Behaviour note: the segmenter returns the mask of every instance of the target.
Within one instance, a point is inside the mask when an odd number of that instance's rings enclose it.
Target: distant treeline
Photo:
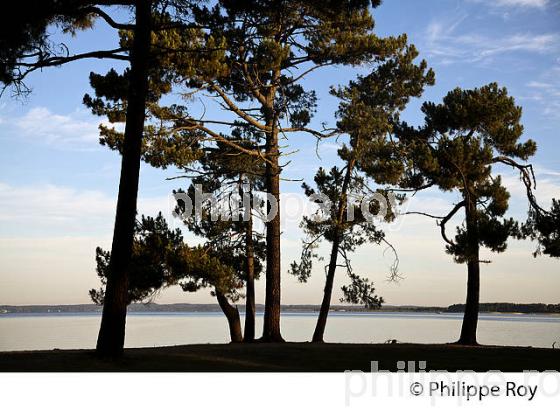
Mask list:
[[[40,313],[101,313],[101,307],[93,304],[79,304],[77,305],[30,305],[22,306],[0,305],[0,314],[15,313],[27,314]],[[158,313],[173,312],[222,312],[217,304],[192,304],[182,303],[178,304],[134,303],[129,306],[128,311],[132,313],[137,312],[153,312]],[[560,313],[560,304],[544,304],[540,303],[528,304],[502,303],[481,303],[480,312],[528,313]],[[448,307],[407,306],[397,306],[385,305],[379,310],[384,311],[410,312],[455,313],[464,312],[464,304],[455,304]],[[319,312],[319,305],[282,305],[282,312]],[[331,307],[331,311],[340,312],[362,312],[369,311],[361,306],[349,305],[336,305]],[[261,313],[265,307],[261,304],[256,304],[256,310]]]
[[[491,312],[524,313],[560,313],[560,304],[545,304],[539,303],[527,304],[505,303],[480,303],[480,312]],[[447,312],[464,312],[465,304],[455,304],[448,307]]]
[[[0,313],[21,313],[25,314],[38,313],[100,313],[103,307],[93,304],[77,304],[75,305],[28,305],[22,306],[0,305]],[[222,312],[218,304],[198,304],[180,303],[176,304],[138,303],[132,303],[128,308],[128,312],[132,313],[139,312],[153,312],[157,313],[174,312]],[[315,305],[283,305],[282,310],[288,312],[295,312],[318,311],[319,306]],[[352,306],[337,306],[335,310],[360,310],[360,307]],[[256,310],[260,312],[264,311],[264,305],[256,304]]]

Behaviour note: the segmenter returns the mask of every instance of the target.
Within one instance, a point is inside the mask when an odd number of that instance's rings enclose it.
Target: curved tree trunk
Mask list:
[[[458,344],[467,345],[477,345],[477,330],[479,310],[480,294],[480,266],[479,255],[478,226],[476,214],[476,206],[472,200],[468,200],[466,207],[468,254],[469,259],[467,263],[468,272],[466,304],[462,325],[461,333]]]
[[[342,232],[340,230],[339,226],[335,227],[334,239],[332,243],[331,252],[324,290],[323,298],[318,318],[314,332],[312,342],[323,342],[326,325],[331,301],[338,256]],[[346,208],[347,195],[350,183],[351,175],[353,171],[355,160],[351,159],[348,163],[344,179],[337,211],[337,223],[340,224],[344,221],[344,215]]]
[[[109,270],[101,323],[96,350],[98,354],[105,356],[118,356],[123,353],[128,295],[128,267],[130,263],[136,214],[142,139],[145,116],[145,108],[148,83],[148,60],[151,32],[151,0],[137,0],[136,5],[136,21],[134,33],[134,41],[131,53],[130,82],[128,91],[126,119],[119,188]]]
[[[216,297],[220,307],[225,315],[227,319],[230,333],[231,342],[234,343],[243,342],[243,337],[241,329],[241,324],[239,312],[237,308],[231,305],[225,296],[220,292],[216,291]]]
[[[255,300],[254,266],[254,253],[252,212],[249,208],[248,217],[246,232],[246,249],[247,255],[246,276],[246,303],[245,316],[244,339],[245,342],[252,342],[255,338],[255,317],[256,313]]]
[[[275,207],[277,211],[271,220],[266,223],[266,241],[267,245],[266,256],[266,281],[264,321],[262,341],[267,342],[284,342],[280,332],[281,288],[281,254],[280,237],[281,233],[280,216],[280,184],[279,147],[277,121],[273,110],[275,91],[273,86],[269,92],[268,102],[269,106],[265,108],[266,124],[272,130],[266,134],[266,150],[267,160],[265,170],[265,181],[267,194],[276,202]],[[270,213],[271,207],[269,203],[266,210]]]
[[[312,342],[324,342],[324,334],[326,326],[328,314],[329,313],[335,274],[337,263],[339,244],[338,234],[334,234],[337,236],[332,244],[331,252],[324,290],[323,298],[318,318],[314,332]]]

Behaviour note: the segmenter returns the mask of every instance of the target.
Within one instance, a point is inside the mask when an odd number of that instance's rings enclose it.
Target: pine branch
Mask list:
[[[213,82],[209,83],[209,87],[217,93],[221,98],[229,109],[250,124],[264,131],[270,131],[266,125],[260,123],[253,117],[249,115],[238,107],[227,95],[223,89]]]
[[[532,164],[528,164],[524,165],[517,162],[511,158],[504,156],[499,156],[492,159],[492,163],[501,163],[512,167],[519,170],[522,182],[523,182],[526,188],[527,197],[530,205],[533,209],[538,217],[549,214],[549,212],[541,207],[538,203],[533,191],[536,187],[536,180]]]
[[[455,205],[455,206],[448,215],[445,216],[439,223],[442,238],[450,245],[452,246],[456,246],[456,244],[447,237],[445,229],[445,225],[460,209],[466,205],[466,201],[464,200]]]
[[[90,14],[95,14],[99,17],[103,19],[108,25],[116,29],[121,30],[134,30],[135,24],[128,24],[118,23],[110,16],[98,7],[90,6],[83,9],[84,12]]]

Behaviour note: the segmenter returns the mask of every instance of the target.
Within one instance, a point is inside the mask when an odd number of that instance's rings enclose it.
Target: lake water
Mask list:
[[[382,343],[389,339],[396,339],[400,342],[441,343],[455,341],[459,336],[462,314],[399,313],[389,312],[361,313],[337,313],[329,315],[325,337],[327,342]],[[99,314],[37,314],[33,315],[3,314],[0,318],[0,351],[52,349],[94,348],[100,321]],[[225,317],[217,313],[131,313],[127,318],[126,347],[145,347],[203,343],[227,343],[229,334]],[[503,314],[481,314],[479,325],[479,342],[483,344],[529,346],[551,348],[554,341],[560,342],[560,316]],[[285,339],[291,341],[310,341],[317,315],[311,313],[282,313],[282,332]],[[257,333],[262,327],[262,315],[257,315]]]

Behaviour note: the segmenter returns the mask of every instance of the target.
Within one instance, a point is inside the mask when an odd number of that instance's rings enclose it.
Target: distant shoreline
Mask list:
[[[93,304],[73,304],[71,305],[0,305],[0,314],[62,313],[101,313],[101,307]],[[360,306],[344,305],[335,305],[331,307],[331,312],[346,312],[350,313],[369,312],[398,312],[421,313],[462,313],[465,305],[455,304],[447,307],[415,306],[397,306],[387,305],[378,310],[369,310]],[[162,304],[150,303],[148,304],[132,304],[129,308],[129,313],[183,313],[187,312],[194,313],[222,312],[217,304],[190,304],[186,303],[174,304]],[[484,303],[480,304],[480,313],[540,314],[560,314],[560,304],[545,304]],[[319,311],[319,305],[282,305],[282,312],[289,313],[311,313]],[[260,303],[257,307],[257,312],[261,312],[265,309]],[[239,309],[243,311],[243,305],[239,303]]]

